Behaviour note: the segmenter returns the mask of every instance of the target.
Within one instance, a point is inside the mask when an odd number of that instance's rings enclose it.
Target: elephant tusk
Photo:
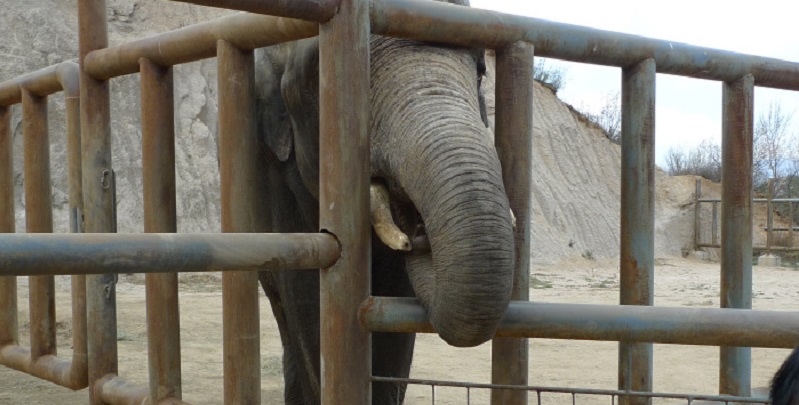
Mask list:
[[[409,237],[397,227],[392,217],[389,206],[389,196],[388,191],[384,185],[377,183],[370,184],[370,212],[372,225],[377,235],[384,244],[393,250],[410,251],[412,247]]]
[[[516,227],[516,222],[517,224],[516,218],[512,210],[509,210],[510,214],[511,223],[513,228],[515,229]]]

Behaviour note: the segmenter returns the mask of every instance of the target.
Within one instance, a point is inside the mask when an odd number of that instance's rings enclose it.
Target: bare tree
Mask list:
[[[614,93],[610,92],[605,95],[597,113],[591,112],[584,106],[579,109],[580,113],[592,122],[599,126],[609,140],[614,143],[621,144],[621,108],[620,91]]]
[[[705,139],[697,147],[686,152],[679,148],[670,148],[666,156],[666,171],[671,175],[698,175],[715,182],[720,182],[721,178],[721,149],[718,143],[714,142],[709,139]]]
[[[536,58],[535,61],[533,74],[535,80],[543,84],[554,92],[556,93],[565,86],[566,73],[567,69],[561,66],[554,66],[547,64],[547,60],[543,58]]]
[[[778,103],[772,103],[766,113],[759,116],[755,127],[753,143],[753,180],[756,186],[762,187],[767,182],[768,178],[777,178],[789,155],[789,137],[788,130],[793,114],[784,113]]]

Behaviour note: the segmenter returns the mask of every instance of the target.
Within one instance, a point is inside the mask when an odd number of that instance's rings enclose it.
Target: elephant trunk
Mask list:
[[[431,246],[431,252],[426,254],[409,253],[405,263],[415,292],[427,310],[431,321],[441,337],[453,346],[474,346],[491,339],[510,299],[514,256],[513,233],[507,198],[502,181],[500,164],[491,138],[480,117],[477,93],[477,69],[473,55],[464,50],[438,49],[425,56],[426,71],[393,67],[389,81],[403,84],[379,83],[386,98],[378,97],[373,109],[375,115],[373,131],[379,134],[376,143],[386,143],[386,148],[377,148],[384,156],[373,156],[373,161],[385,162],[383,175],[411,201],[420,215]],[[395,63],[413,64],[402,58],[403,52],[410,59],[421,58],[408,43],[401,43],[392,56]],[[373,87],[382,80],[380,60],[373,61]],[[402,80],[403,74],[423,75],[422,80]],[[395,112],[391,117],[382,114],[381,109]]]
[[[453,346],[474,346],[492,338],[510,298],[513,257],[512,228],[510,222],[509,211],[496,159],[486,159],[493,152],[485,147],[463,148],[451,146],[445,137],[437,136],[426,152],[422,152],[420,167],[426,168],[425,172],[400,181],[421,215],[431,244],[431,254],[409,256],[407,260],[408,272],[417,294],[428,310],[431,321],[442,338]]]

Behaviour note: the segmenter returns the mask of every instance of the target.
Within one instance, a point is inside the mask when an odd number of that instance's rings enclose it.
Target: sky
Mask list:
[[[651,1],[643,0],[555,0],[543,2],[530,0],[471,0],[472,7],[488,9],[566,23],[754,55],[799,62],[799,36],[793,34],[797,23],[794,12],[797,6],[790,0],[761,0],[755,3],[738,1],[688,0]],[[656,163],[662,167],[665,162],[664,157],[671,147],[687,149],[696,146],[706,138],[721,143],[721,83],[717,82],[658,74],[656,93]],[[547,65],[562,66],[566,69],[565,86],[557,93],[560,98],[580,109],[596,112],[607,97],[620,91],[621,70],[617,68],[547,60]],[[771,103],[778,103],[786,114],[796,113],[792,121],[791,133],[799,133],[799,93],[755,87],[755,121],[760,114],[765,114]]]

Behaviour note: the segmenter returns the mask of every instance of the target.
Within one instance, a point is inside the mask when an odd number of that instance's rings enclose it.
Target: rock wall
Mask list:
[[[176,163],[178,227],[180,232],[211,232],[220,231],[216,134],[217,103],[216,92],[216,62],[213,59],[175,67]],[[0,43],[0,81],[65,61],[78,61],[77,0],[27,0],[5,2],[0,17],[0,26],[6,40]],[[111,80],[112,152],[118,192],[117,209],[119,232],[141,232],[143,227],[141,165],[140,88],[139,75],[130,75]],[[108,0],[109,42],[112,46],[221,16],[229,11],[158,0]],[[50,96],[49,116],[54,216],[55,232],[66,232],[68,225],[66,162],[63,95]],[[14,107],[11,126],[14,130],[17,231],[24,231],[24,199],[22,167],[22,138],[19,107]]]
[[[548,89],[535,85],[535,145],[533,218],[534,262],[550,262],[565,257],[591,254],[595,257],[612,257],[618,254],[619,240],[620,148],[608,141],[595,126],[588,125]],[[217,232],[220,226],[216,137],[217,115],[216,64],[212,59],[175,67],[176,148],[179,228],[180,232]],[[77,59],[77,0],[27,0],[5,2],[0,18],[0,29],[7,41],[0,42],[0,81],[64,61]],[[142,222],[139,79],[137,74],[111,80],[112,131],[114,167],[117,175],[119,232],[142,232]],[[220,16],[227,11],[159,0],[107,0],[110,44],[119,44]],[[659,256],[678,255],[693,239],[692,179],[688,187],[670,186],[683,184],[659,172],[657,176],[657,220],[656,251]],[[62,96],[53,96],[50,110],[51,145],[56,232],[66,232],[67,226],[66,167]],[[19,108],[14,108],[13,121],[16,163],[17,230],[24,231],[24,201],[21,170],[22,142]],[[489,77],[486,81],[489,110],[493,115],[493,60],[489,58]]]

